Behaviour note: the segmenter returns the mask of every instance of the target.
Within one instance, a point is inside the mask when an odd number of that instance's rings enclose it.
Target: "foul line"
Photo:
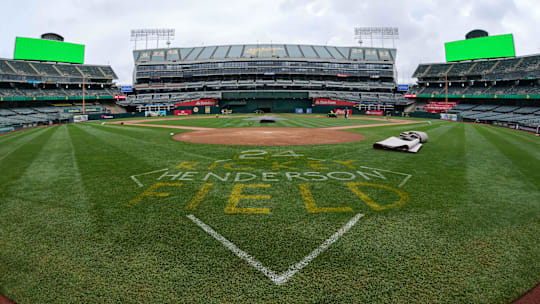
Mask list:
[[[306,266],[321,253],[340,238],[344,234],[354,226],[363,215],[359,213],[350,220],[341,228],[301,261],[289,267],[290,268],[281,274],[279,274],[263,265],[249,254],[239,248],[220,234],[193,215],[191,214],[186,216],[197,225],[225,246],[241,259],[245,261],[256,269],[261,272],[273,282],[277,285],[280,285],[286,282],[299,271]]]

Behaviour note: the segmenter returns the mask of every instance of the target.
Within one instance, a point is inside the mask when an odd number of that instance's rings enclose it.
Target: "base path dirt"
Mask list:
[[[9,299],[1,294],[0,295],[0,304],[14,304],[14,302]]]
[[[540,304],[540,284],[538,284],[532,289],[527,293],[512,303],[515,304]]]
[[[316,128],[291,128],[269,127],[252,127],[248,128],[230,128],[194,131],[175,135],[173,139],[185,142],[227,145],[247,145],[270,146],[305,145],[331,144],[351,142],[363,140],[365,136],[360,134],[349,132],[336,130]]]

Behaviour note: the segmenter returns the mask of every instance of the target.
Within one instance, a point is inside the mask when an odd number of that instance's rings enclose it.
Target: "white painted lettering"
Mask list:
[[[226,173],[224,177],[220,177],[220,176],[211,172],[210,171],[203,179],[203,181],[207,181],[210,177],[213,177],[221,181],[227,181],[231,173],[230,172]]]
[[[327,174],[327,176],[333,179],[340,180],[351,180],[356,178],[356,177],[353,173],[347,172],[331,172]],[[340,177],[335,175],[345,175],[349,177]]]

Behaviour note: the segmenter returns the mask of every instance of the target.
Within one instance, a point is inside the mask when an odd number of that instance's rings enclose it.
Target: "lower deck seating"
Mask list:
[[[504,123],[511,123],[532,128],[538,128],[540,125],[540,107],[529,107],[509,106],[487,105],[461,104],[448,111],[457,114],[465,121],[475,121],[491,123],[495,122]]]

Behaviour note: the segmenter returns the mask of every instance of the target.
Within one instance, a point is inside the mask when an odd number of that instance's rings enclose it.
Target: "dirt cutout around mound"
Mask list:
[[[422,123],[425,121],[395,120],[390,120],[378,118],[350,118],[353,119],[361,119],[379,121],[386,121],[383,123],[317,128],[273,127],[222,128],[215,128],[151,124],[147,122],[156,121],[178,120],[189,119],[200,119],[209,117],[183,117],[181,118],[168,118],[149,120],[135,120],[119,122],[113,122],[113,124],[122,124],[126,125],[175,129],[194,130],[191,132],[181,133],[174,136],[173,139],[184,142],[197,143],[227,145],[279,146],[332,144],[353,142],[365,139],[364,135],[351,132],[342,131],[340,130],[384,126],[393,125]],[[246,115],[234,117],[254,117]]]
[[[185,142],[227,145],[245,145],[268,146],[310,145],[345,143],[363,140],[365,136],[360,134],[330,129],[312,128],[291,128],[269,127],[250,127],[248,128],[233,128],[204,130],[182,133],[175,135],[173,139]]]

